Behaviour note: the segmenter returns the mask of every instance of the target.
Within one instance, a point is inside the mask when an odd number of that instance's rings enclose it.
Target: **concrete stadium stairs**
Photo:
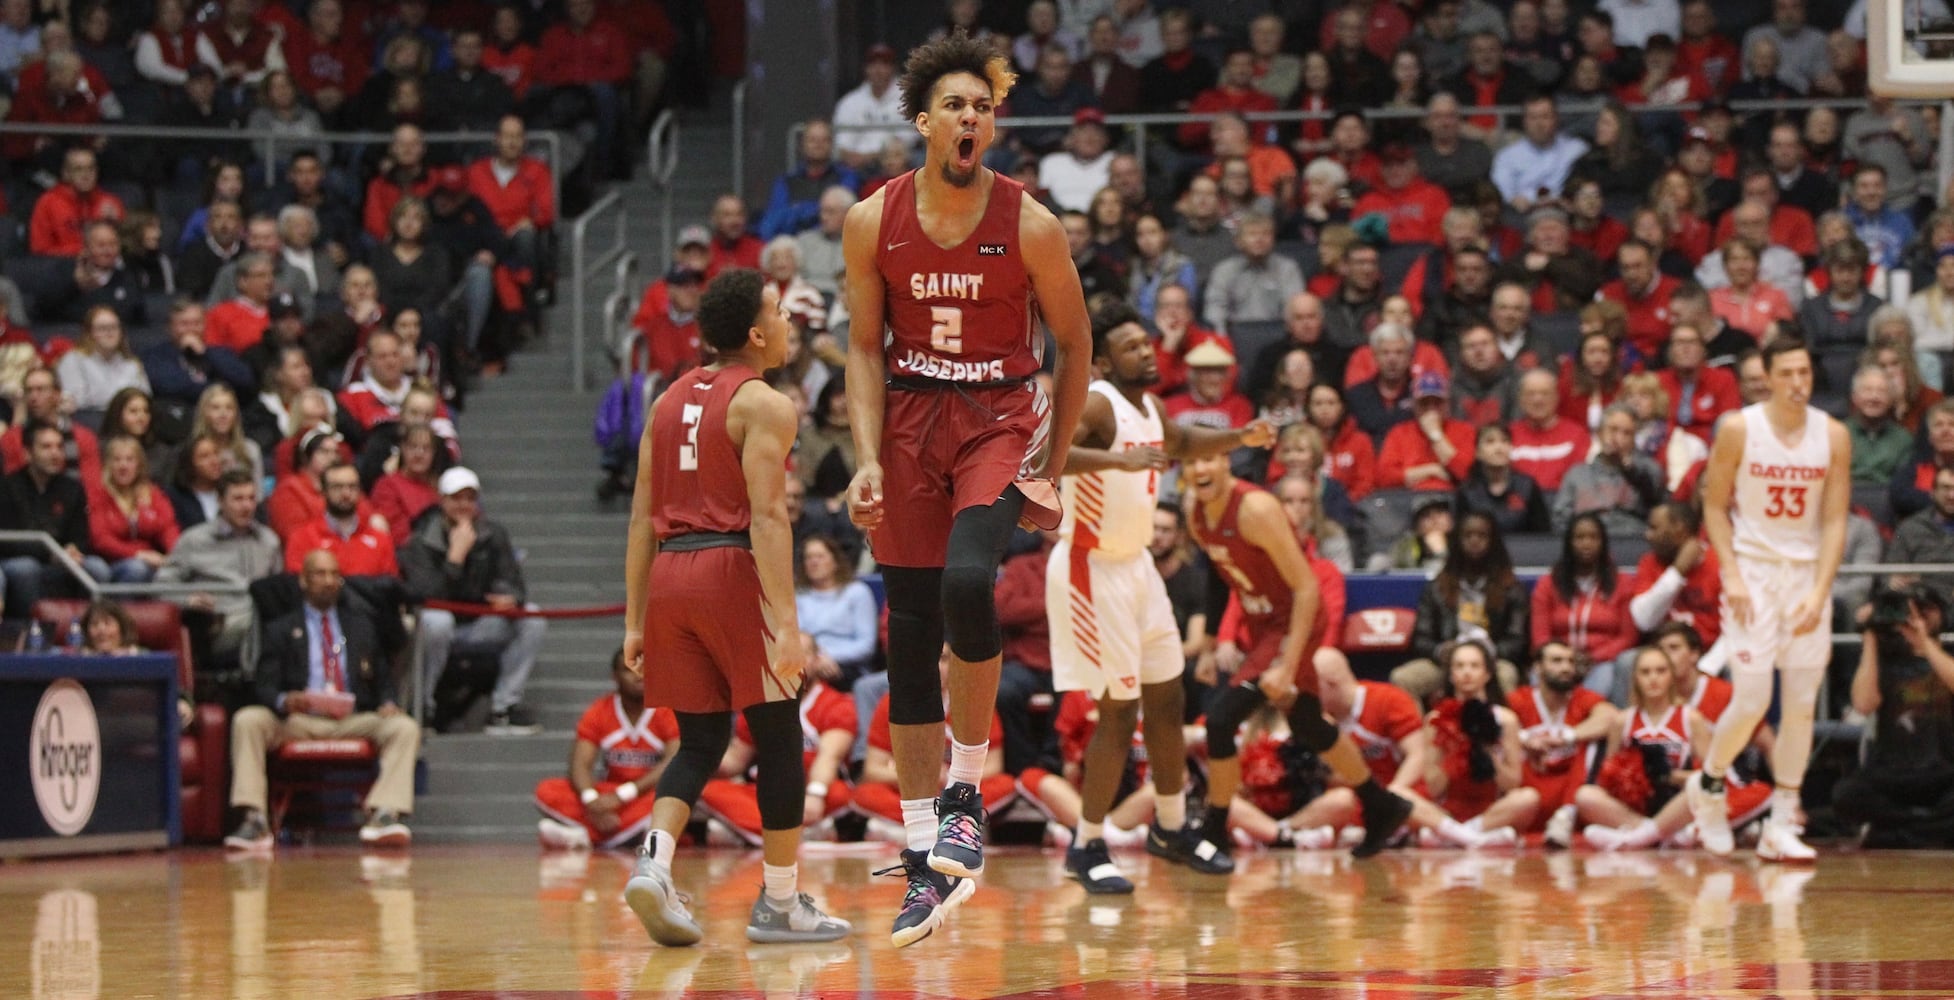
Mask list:
[[[486,515],[508,526],[523,557],[530,599],[548,608],[612,604],[623,601],[622,556],[628,520],[627,498],[600,505],[593,492],[599,471],[590,426],[607,377],[592,377],[598,388],[580,393],[571,387],[567,268],[545,335],[512,360],[508,374],[481,384],[458,420],[466,464],[481,476]],[[417,837],[427,841],[513,841],[535,836],[534,784],[541,778],[565,773],[576,722],[592,698],[611,689],[607,664],[623,633],[621,618],[554,620],[525,698],[545,728],[539,736],[490,737],[479,734],[429,735],[424,753],[425,783],[412,820]],[[710,111],[686,113],[680,124],[684,164],[675,179],[675,225],[705,220],[712,198],[722,191],[728,169],[697,169],[700,164],[731,164],[731,131],[723,93]],[[640,170],[622,189],[630,248],[639,256],[639,280],[649,282],[665,259],[658,231],[661,196]],[[601,339],[593,335],[586,358],[600,374],[608,370]],[[609,291],[608,273],[587,294],[595,332],[597,302]]]

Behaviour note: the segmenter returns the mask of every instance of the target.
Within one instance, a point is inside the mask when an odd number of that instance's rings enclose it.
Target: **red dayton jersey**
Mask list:
[[[1237,478],[1218,522],[1208,525],[1204,505],[1197,503],[1189,524],[1193,539],[1208,554],[1216,572],[1223,574],[1240,601],[1250,636],[1260,637],[1272,631],[1286,631],[1293,602],[1293,591],[1269,554],[1240,535],[1238,520],[1242,503],[1248,494],[1264,492],[1246,481]]]
[[[659,459],[652,470],[654,531],[660,540],[692,532],[740,532],[750,528],[751,514],[741,456],[727,433],[727,411],[734,396],[744,383],[761,377],[745,365],[730,365],[721,369],[696,368],[679,377],[655,404],[655,451]]]
[[[577,739],[598,745],[604,770],[603,780],[613,782],[637,781],[658,764],[668,744],[678,739],[679,733],[675,715],[671,709],[645,707],[635,721],[627,719],[621,699],[616,693],[598,697],[586,710],[576,726]]]
[[[917,213],[914,171],[896,177],[886,185],[877,254],[878,266],[885,285],[886,322],[891,332],[885,350],[889,376],[915,376],[950,381],[984,382],[1027,377],[1039,369],[1042,359],[1032,320],[1032,290],[1019,236],[1023,185],[996,174],[983,217],[969,237],[953,249],[942,249],[924,232]]]
[[[1359,681],[1353,700],[1349,718],[1339,726],[1356,743],[1374,779],[1381,785],[1388,785],[1395,780],[1404,757],[1402,742],[1423,727],[1423,721],[1418,706],[1406,692],[1387,683]]]
[[[1605,701],[1600,695],[1584,688],[1577,688],[1569,694],[1569,703],[1560,716],[1551,715],[1539,690],[1532,687],[1520,687],[1508,695],[1507,704],[1518,716],[1523,739],[1529,730],[1557,725],[1577,726],[1584,722],[1595,707]],[[1580,759],[1584,775],[1590,747],[1576,743],[1537,754],[1529,754],[1523,762],[1523,774],[1547,776],[1565,774]]]
[[[1716,723],[1732,701],[1734,689],[1731,683],[1716,677],[1700,676],[1687,703],[1712,723]]]
[[[812,767],[822,734],[836,730],[846,731],[852,737],[856,734],[858,725],[853,699],[817,680],[800,696],[799,719],[803,737],[804,769]],[[736,716],[735,737],[751,745],[754,739],[743,712]],[[845,780],[845,760],[843,774]]]

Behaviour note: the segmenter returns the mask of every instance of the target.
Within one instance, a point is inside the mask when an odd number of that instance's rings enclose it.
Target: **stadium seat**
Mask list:
[[[1364,679],[1387,680],[1390,670],[1406,661],[1416,620],[1415,609],[1400,607],[1380,607],[1351,612],[1346,616],[1339,646],[1351,664],[1354,673]]]
[[[363,738],[293,740],[277,747],[266,764],[269,791],[269,821],[274,832],[281,830],[288,821],[305,820],[304,825],[330,829],[353,828],[360,822],[360,803],[378,776],[377,753],[372,743]],[[294,813],[294,803],[304,802],[307,807]]]
[[[189,728],[179,736],[180,790],[183,838],[187,842],[215,842],[221,839],[229,791],[228,768],[229,752],[228,717],[221,704],[195,704]],[[134,601],[121,605],[136,623],[137,641],[144,649],[176,656],[179,692],[194,697],[195,683],[188,636],[176,605],[162,601]],[[31,613],[49,635],[64,634],[68,623],[84,616],[89,602],[69,599],[38,600]]]

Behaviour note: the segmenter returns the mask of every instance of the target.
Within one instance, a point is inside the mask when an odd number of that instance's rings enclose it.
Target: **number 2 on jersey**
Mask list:
[[[1795,486],[1770,485],[1767,489],[1770,501],[1763,512],[1766,518],[1799,518],[1805,515],[1807,487]]]
[[[959,354],[963,351],[961,339],[963,320],[963,315],[960,307],[934,306],[931,309],[931,345],[934,350],[947,354]]]
[[[678,467],[680,471],[697,471],[699,466],[698,439],[703,412],[703,405],[687,403],[682,407],[681,422],[686,430],[686,440],[678,452]]]

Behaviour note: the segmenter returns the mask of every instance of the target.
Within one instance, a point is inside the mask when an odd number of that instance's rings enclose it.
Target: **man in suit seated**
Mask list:
[[[380,758],[379,776],[364,802],[368,817],[359,834],[364,845],[404,847],[412,836],[402,817],[413,812],[413,773],[421,737],[419,725],[399,708],[395,660],[407,640],[398,615],[345,590],[336,556],[321,549],[307,556],[299,579],[302,607],[265,623],[255,670],[257,704],[242,709],[232,718],[232,806],[246,810],[240,826],[224,840],[228,849],[269,851],[273,839],[267,818],[266,754],[269,750],[295,739],[363,738],[375,742]]]

